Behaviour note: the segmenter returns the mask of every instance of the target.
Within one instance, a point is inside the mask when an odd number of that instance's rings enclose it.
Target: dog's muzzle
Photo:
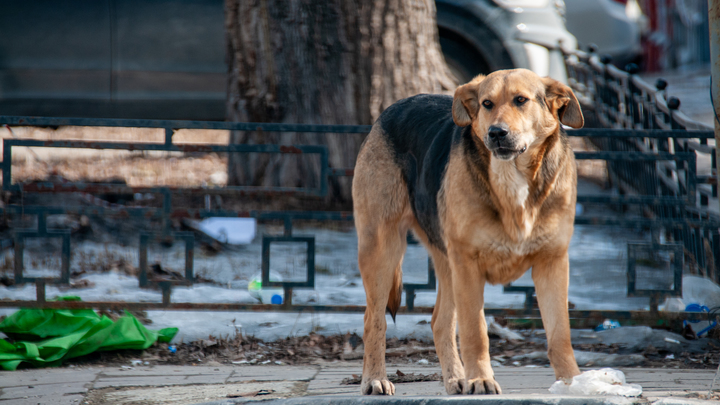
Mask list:
[[[508,136],[509,132],[507,128],[503,126],[491,126],[488,131],[486,144],[495,157],[504,160],[509,160],[514,158],[523,153],[527,148],[526,146],[518,147]]]

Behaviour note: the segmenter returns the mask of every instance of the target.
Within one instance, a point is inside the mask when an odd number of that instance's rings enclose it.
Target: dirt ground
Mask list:
[[[362,338],[355,334],[324,336],[316,333],[305,336],[296,336],[272,342],[264,342],[249,336],[213,337],[188,343],[172,344],[160,343],[144,351],[130,350],[94,353],[83,357],[69,360],[64,366],[96,365],[117,366],[127,366],[138,360],[149,365],[181,365],[236,364],[240,365],[269,364],[304,365],[324,361],[345,361],[362,359],[363,347]],[[648,346],[640,353],[647,359],[639,367],[698,369],[716,369],[720,361],[720,340],[715,339],[714,349],[702,354],[682,353],[669,360],[668,353]],[[549,367],[548,360],[512,360],[513,356],[546,350],[546,343],[531,340],[534,331],[519,331],[528,341],[514,341],[490,337],[490,358],[504,366],[533,366]],[[411,339],[387,339],[386,360],[395,363],[438,363],[438,357],[432,344]],[[583,344],[573,346],[577,350],[617,354],[629,354],[617,345]],[[590,362],[581,366],[593,366]]]

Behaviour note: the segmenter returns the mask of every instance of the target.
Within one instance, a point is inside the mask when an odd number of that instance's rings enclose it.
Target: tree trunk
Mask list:
[[[419,93],[437,93],[454,91],[456,83],[446,66],[439,46],[434,0],[326,0],[226,0],[227,59],[229,70],[227,117],[231,121],[321,124],[371,124],[385,108],[397,100]],[[229,185],[299,186],[313,187],[319,184],[320,161],[312,156],[245,154],[230,154],[228,167]],[[334,168],[352,168],[365,135],[342,134],[269,133],[234,131],[230,143],[255,144],[320,144],[328,146],[330,166]],[[341,202],[350,202],[350,178],[330,178],[329,199]]]

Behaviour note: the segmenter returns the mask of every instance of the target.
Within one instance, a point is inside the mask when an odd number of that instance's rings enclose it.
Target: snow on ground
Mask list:
[[[643,237],[631,230],[589,226],[577,226],[570,246],[570,300],[579,309],[647,309],[648,299],[625,297],[626,242]],[[182,311],[149,311],[154,328],[176,326],[181,328],[176,340],[189,341],[213,335],[233,335],[237,330],[271,340],[295,334],[306,334],[313,330],[325,334],[352,332],[362,333],[363,314],[342,314],[249,313]],[[323,229],[297,229],[295,234],[315,234],[317,247],[316,266],[316,290],[296,290],[292,301],[298,304],[365,305],[365,296],[357,266],[356,237],[354,230],[338,231]],[[198,284],[191,287],[174,287],[172,295],[172,302],[216,302],[257,303],[247,290],[248,281],[260,271],[261,238],[257,237],[253,243],[234,252],[225,252],[212,256],[195,249],[195,272],[219,284]],[[117,272],[89,274],[82,277],[95,285],[91,288],[71,290],[48,286],[46,292],[49,298],[60,295],[77,295],[86,301],[161,302],[161,292],[139,288],[136,278]],[[304,256],[298,246],[284,246],[276,248],[273,244],[271,260],[272,270],[282,275],[284,280],[303,279],[305,267]],[[395,324],[389,321],[388,336],[430,339],[429,315],[399,315]],[[421,245],[410,245],[403,264],[404,282],[425,282],[427,278],[427,255]],[[501,286],[487,285],[485,293],[486,307],[491,308],[522,308],[524,299],[523,294],[504,294]],[[175,245],[167,250],[157,246],[149,254],[150,264],[159,259],[166,268],[182,269],[183,247]],[[73,247],[74,251],[92,252],[111,251],[126,257],[133,263],[137,263],[137,248],[83,242]],[[35,298],[35,285],[26,285],[13,288],[0,288],[0,299],[31,300]],[[433,306],[435,299],[435,292],[417,291],[416,306]],[[533,285],[529,272],[513,284],[520,285]],[[31,275],[52,275],[49,271],[35,272]],[[1,310],[0,314],[7,314],[15,310]]]

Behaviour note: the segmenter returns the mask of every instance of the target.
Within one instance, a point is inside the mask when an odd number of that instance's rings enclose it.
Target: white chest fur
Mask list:
[[[514,160],[507,161],[491,158],[490,166],[490,182],[494,192],[499,200],[499,210],[504,229],[512,241],[522,244],[531,234],[534,222],[534,216],[531,209],[527,205],[529,193],[529,184],[523,173],[518,169]]]
[[[502,160],[491,158],[490,180],[495,193],[501,198],[505,200],[501,202],[510,206],[517,206],[513,208],[524,208],[529,194],[529,185],[524,175],[517,169],[515,160]]]

